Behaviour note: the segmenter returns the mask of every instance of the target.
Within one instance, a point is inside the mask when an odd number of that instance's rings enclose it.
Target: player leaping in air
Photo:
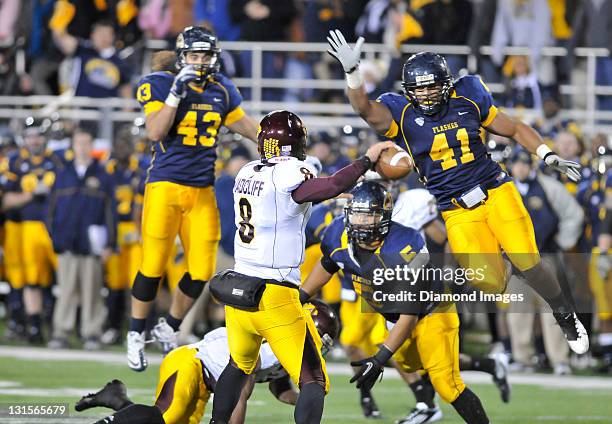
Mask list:
[[[533,225],[519,194],[511,179],[488,155],[480,136],[481,127],[493,133],[514,139],[529,151],[537,155],[550,167],[575,180],[580,179],[579,164],[562,159],[548,148],[532,127],[498,110],[486,85],[477,76],[465,76],[454,81],[444,58],[436,54],[424,52],[413,55],[404,64],[402,78],[403,94],[385,93],[375,101],[369,100],[364,90],[363,83],[358,69],[363,39],[359,39],[354,47],[350,47],[339,30],[330,31],[328,52],[340,62],[346,74],[349,100],[353,108],[373,129],[391,139],[408,151],[423,182],[436,199],[446,226],[450,248],[463,268],[484,269],[485,279],[472,282],[477,288],[489,292],[502,293],[507,283],[506,267],[502,255],[502,249],[516,268],[522,272],[529,285],[548,302],[572,350],[580,355],[589,349],[588,334],[576,315],[573,307],[563,294],[555,275],[543,265],[536,245]]]
[[[147,177],[144,199],[142,227],[143,259],[132,289],[131,321],[127,339],[129,368],[142,372],[147,366],[144,350],[145,344],[145,320],[155,299],[159,284],[176,236],[179,235],[185,252],[187,271],[178,284],[167,319],[161,319],[152,332],[166,353],[176,346],[176,333],[182,320],[202,291],[215,269],[217,248],[220,237],[219,216],[213,188],[217,133],[221,124],[252,140],[256,140],[256,124],[241,108],[241,95],[231,81],[219,72],[219,52],[216,37],[207,29],[200,27],[187,27],[176,39],[176,67],[179,73],[157,72],[145,76],[139,83],[137,97],[145,113],[148,138],[154,142],[153,156]]]

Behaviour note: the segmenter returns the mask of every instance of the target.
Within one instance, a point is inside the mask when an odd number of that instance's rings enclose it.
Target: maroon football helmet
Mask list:
[[[333,345],[333,341],[338,337],[339,329],[339,321],[336,312],[326,303],[318,299],[310,299],[306,305],[310,304],[314,307],[311,311],[312,318],[323,343],[322,351],[324,355]]]
[[[294,113],[284,110],[271,112],[262,118],[258,131],[258,147],[262,160],[265,161],[271,158],[281,156],[292,156],[304,161],[306,157],[306,149],[307,131],[300,118]]]

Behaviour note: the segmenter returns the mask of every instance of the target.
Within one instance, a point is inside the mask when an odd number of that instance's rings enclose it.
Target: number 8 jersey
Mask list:
[[[165,138],[153,146],[153,157],[147,176],[147,182],[167,181],[188,186],[200,187],[211,186],[214,182],[214,167],[216,159],[216,141],[218,130],[221,125],[230,125],[243,117],[244,113],[240,106],[242,99],[237,87],[226,77],[219,73],[209,77],[203,89],[190,85],[185,98],[180,101],[173,125]],[[155,72],[142,78],[138,87],[137,98],[146,115],[158,111],[162,108],[171,88],[175,75],[169,72]]]
[[[391,112],[393,119],[391,126],[385,135],[409,152],[415,163],[416,167],[428,190],[435,196],[440,210],[453,209],[452,199],[457,198],[477,185],[494,181],[499,185],[510,180],[497,163],[491,160],[481,136],[481,127],[485,127],[491,123],[498,113],[489,90],[478,77],[467,75],[455,81],[447,105],[437,114],[429,116],[422,113],[410,103],[405,96],[392,93],[385,93],[376,100],[385,105]]]
[[[243,167],[237,175],[233,190],[236,228],[235,243],[235,271],[250,276],[289,282],[299,285],[301,280],[299,266],[304,261],[305,238],[305,228],[311,213],[312,204],[308,202],[299,204],[294,201],[291,193],[304,181],[315,176],[316,171],[308,164],[293,157],[274,157],[264,164],[260,161],[253,161]]]

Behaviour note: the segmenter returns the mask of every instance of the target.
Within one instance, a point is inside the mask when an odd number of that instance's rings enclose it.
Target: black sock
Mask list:
[[[108,295],[107,302],[109,321],[109,327],[117,330],[121,330],[121,326],[125,313],[125,290],[110,290]]]
[[[512,351],[511,342],[511,341],[510,337],[503,337],[499,339],[502,344],[505,352],[509,352],[508,353]]]
[[[417,403],[421,402],[427,404],[428,407],[431,408],[435,407],[434,399],[435,393],[434,389],[431,383],[428,379],[422,379],[418,381],[410,384],[409,386],[413,393],[415,397]]]
[[[133,404],[119,411],[118,411],[112,415],[94,423],[96,424],[165,424],[161,411],[157,407],[138,404]]]
[[[42,321],[40,312],[39,314],[35,314],[29,315],[28,320],[30,327],[37,330],[39,332],[40,332],[41,324]]]
[[[470,366],[465,368],[466,371],[469,370],[485,372],[494,376],[495,372],[495,361],[490,358],[476,357],[472,357]]]
[[[479,398],[468,388],[466,387],[456,400],[452,402],[452,405],[460,416],[462,417],[467,424],[488,424],[489,420]]]
[[[221,374],[215,388],[215,393],[224,394],[221,396],[214,396],[213,403],[212,418],[211,422],[222,423],[228,422],[235,407],[239,399],[243,387],[248,377],[248,375],[233,365],[231,359],[230,362]]]
[[[141,319],[131,318],[130,323],[129,331],[134,331],[139,333],[139,334],[145,331],[146,319]]]
[[[365,387],[362,386],[359,390],[360,390],[360,397],[361,399],[366,398],[371,398],[371,391]]]
[[[559,283],[554,273],[540,262],[540,263],[530,269],[522,272],[528,285],[536,291],[550,306],[553,312],[560,313],[569,313],[574,309],[562,293]]]
[[[320,424],[323,412],[325,392],[324,388],[319,383],[314,382],[303,385],[300,389],[300,393],[294,411],[294,419],[296,424]]]
[[[182,319],[178,319],[174,317],[169,313],[168,314],[166,320],[168,324],[172,327],[174,331],[179,331],[179,328],[181,324],[183,321]]]

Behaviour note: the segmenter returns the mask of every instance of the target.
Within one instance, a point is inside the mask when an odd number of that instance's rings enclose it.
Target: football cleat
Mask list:
[[[144,350],[146,342],[145,339],[145,332],[139,333],[135,331],[129,331],[127,335],[127,354],[128,366],[133,370],[140,372],[145,370],[148,365],[145,355]]]
[[[396,421],[396,424],[414,424],[431,423],[439,421],[443,418],[443,414],[441,410],[437,405],[430,409],[427,404],[423,402],[418,402],[416,405],[406,417],[400,420]]]
[[[168,324],[165,318],[160,318],[158,322],[155,326],[151,332],[153,338],[160,343],[162,350],[164,355],[166,355],[172,350],[178,347],[178,332],[175,332],[173,328]]]
[[[105,407],[117,411],[132,403],[127,396],[126,387],[120,380],[115,379],[105,385],[101,390],[96,393],[90,393],[79,400],[75,405],[75,409],[79,412],[96,407]]]
[[[367,397],[362,397],[360,401],[363,413],[365,418],[378,419],[383,417],[379,409],[372,396],[365,396]]]
[[[507,379],[508,375],[508,370],[507,355],[502,353],[490,355],[490,358],[495,361],[495,371],[493,375],[493,381],[499,390],[500,392],[501,398],[504,403],[508,403],[510,399],[511,387]]]
[[[552,313],[565,335],[567,341],[571,350],[577,354],[585,354],[589,349],[589,337],[587,332],[583,325],[579,320],[575,313],[571,312],[567,313]]]

